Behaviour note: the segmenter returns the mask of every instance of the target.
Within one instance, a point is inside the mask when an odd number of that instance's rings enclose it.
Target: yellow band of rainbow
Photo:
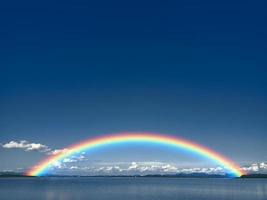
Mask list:
[[[120,134],[110,135],[89,139],[73,145],[66,148],[68,150],[54,155],[50,156],[31,168],[25,175],[32,176],[41,176],[45,174],[45,173],[53,163],[58,162],[65,158],[77,153],[85,151],[101,146],[119,143],[132,142],[147,142],[157,144],[162,144],[184,149],[196,153],[213,161],[217,163],[224,168],[230,171],[234,176],[239,177],[246,173],[239,166],[229,159],[214,151],[208,148],[190,141],[183,139],[175,137],[163,135],[148,133],[122,133]]]

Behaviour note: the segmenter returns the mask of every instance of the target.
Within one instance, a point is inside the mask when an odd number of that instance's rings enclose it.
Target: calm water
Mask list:
[[[135,199],[154,200],[160,199],[163,200],[175,199],[188,200],[267,200],[267,179],[198,179],[164,178],[0,178],[0,200],[11,199],[23,199],[28,200],[32,199],[37,200],[51,200],[58,199],[62,200],[69,199],[80,199],[107,200],[131,200]]]

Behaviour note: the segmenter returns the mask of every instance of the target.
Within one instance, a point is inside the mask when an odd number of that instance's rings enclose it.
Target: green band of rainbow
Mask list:
[[[86,140],[66,148],[67,151],[59,153],[55,155],[50,156],[33,167],[25,175],[34,176],[39,176],[44,175],[47,170],[53,163],[61,160],[74,154],[92,149],[101,146],[112,144],[130,142],[146,142],[158,144],[163,144],[185,149],[196,153],[213,161],[217,163],[221,166],[230,171],[235,176],[239,177],[245,173],[240,167],[232,161],[216,152],[208,148],[190,141],[174,137],[163,135],[154,134],[148,133],[123,133],[119,134],[111,135]]]

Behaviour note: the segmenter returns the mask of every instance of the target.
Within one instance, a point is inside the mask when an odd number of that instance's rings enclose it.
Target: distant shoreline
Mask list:
[[[99,177],[99,178],[103,177],[102,178],[128,178],[231,178],[231,176],[225,175],[215,175],[217,174],[212,175],[208,174],[197,173],[195,174],[181,174],[167,175],[169,174],[163,175],[158,174],[144,175],[97,175],[91,176],[67,175],[54,175],[40,176],[43,177],[51,177],[61,178],[59,177],[65,178],[70,177],[76,178],[74,177],[81,178],[87,178],[85,177],[91,178],[89,177],[95,178]],[[39,178],[41,177],[33,176],[28,176],[26,175],[13,173],[9,174],[5,173],[7,174],[0,174],[0,178],[20,178],[18,177],[25,178]],[[251,174],[247,175],[243,175],[240,177],[232,177],[235,178],[239,178],[243,179],[250,178],[267,178],[267,174]]]

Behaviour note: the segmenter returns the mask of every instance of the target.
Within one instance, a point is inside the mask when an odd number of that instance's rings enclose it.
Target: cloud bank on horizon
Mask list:
[[[222,167],[218,166],[214,167],[179,167],[179,163],[177,164],[173,163],[157,162],[126,162],[102,163],[84,164],[80,164],[87,159],[82,158],[80,159],[76,159],[64,160],[60,162],[56,161],[51,169],[51,173],[59,174],[80,175],[138,175],[161,174],[177,174],[181,173],[185,174],[198,173],[225,175],[227,171]],[[267,173],[267,162],[261,162],[259,163],[253,163],[242,167],[248,174],[263,173]]]

